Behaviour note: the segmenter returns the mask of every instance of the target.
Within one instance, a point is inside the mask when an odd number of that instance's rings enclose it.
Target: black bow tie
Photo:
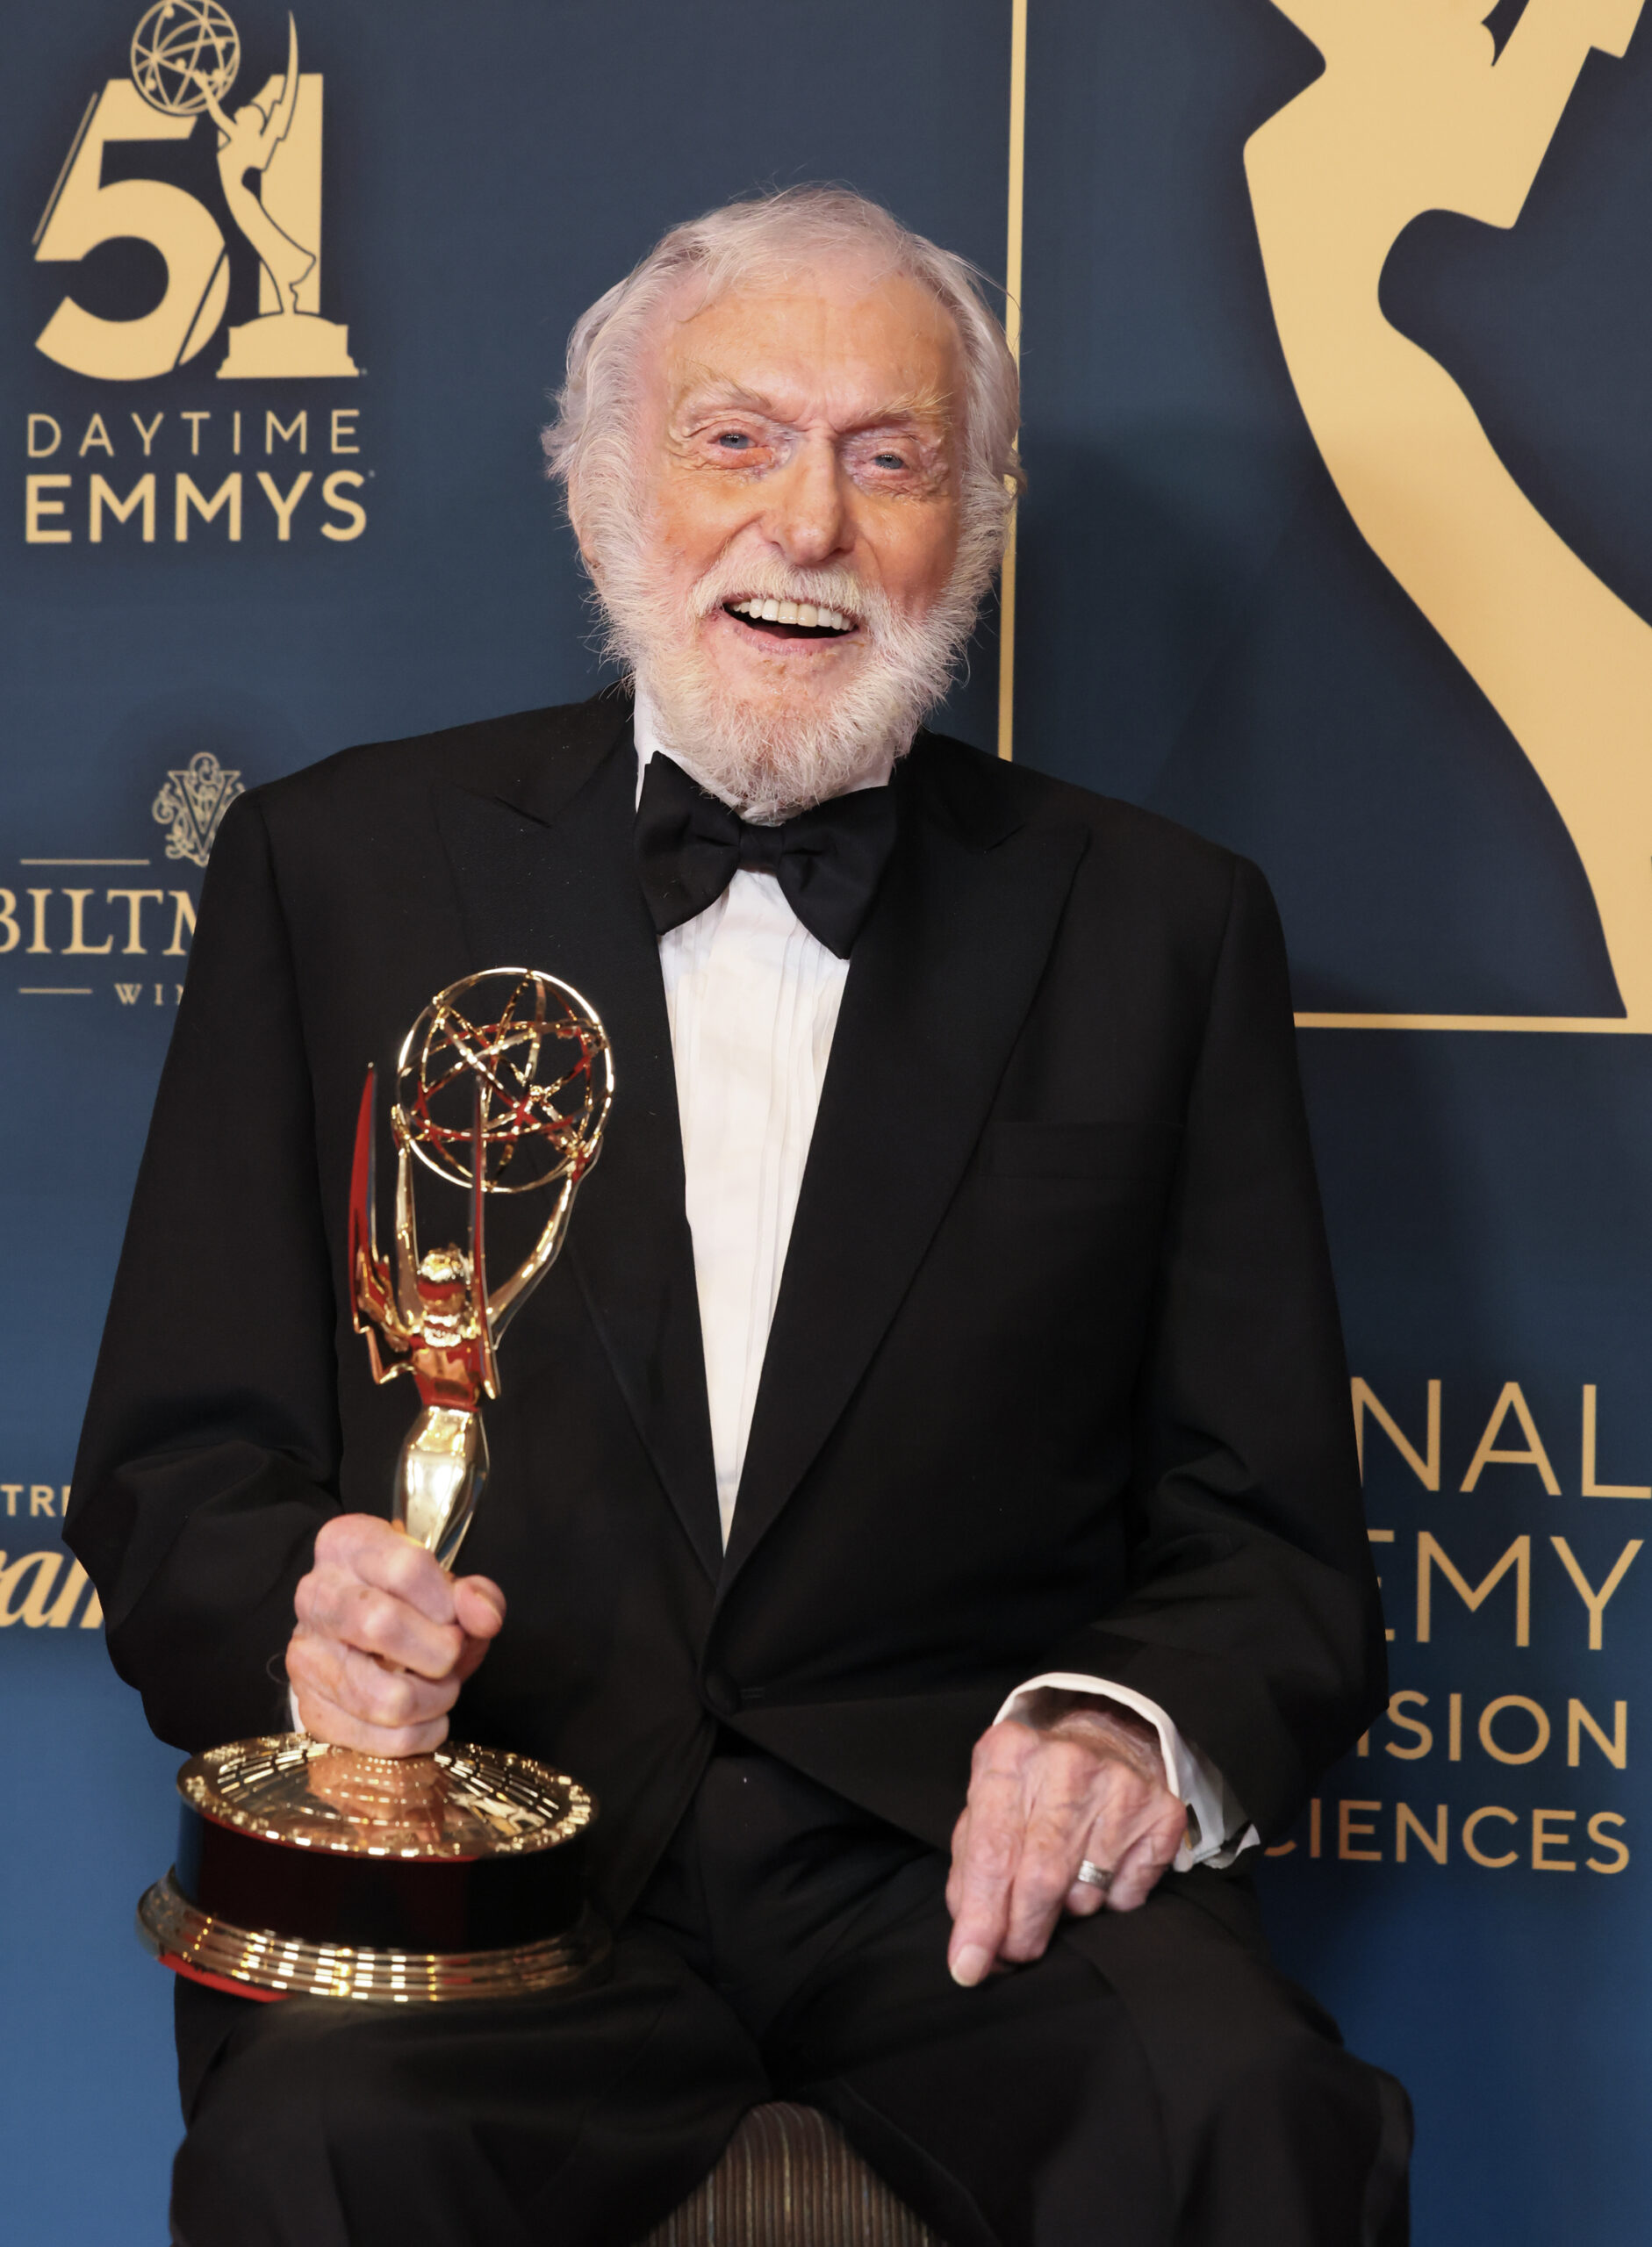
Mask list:
[[[886,786],[841,795],[776,826],[755,826],[705,791],[669,757],[656,753],[645,768],[635,830],[635,849],[641,879],[657,930],[662,935],[692,918],[721,896],[740,868],[772,874],[799,921],[837,957],[847,958],[869,911],[895,837],[897,813],[892,788]]]

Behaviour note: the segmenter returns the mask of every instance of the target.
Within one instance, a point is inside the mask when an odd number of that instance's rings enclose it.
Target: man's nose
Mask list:
[[[765,528],[772,541],[790,562],[804,566],[818,566],[852,545],[853,536],[840,465],[835,449],[828,439],[805,441],[779,475],[770,480]]]

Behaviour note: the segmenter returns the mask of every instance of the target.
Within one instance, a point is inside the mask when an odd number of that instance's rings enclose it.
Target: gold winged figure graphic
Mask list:
[[[191,75],[204,107],[218,133],[218,169],[229,214],[259,258],[263,280],[261,316],[230,329],[228,351],[218,372],[223,378],[355,376],[358,371],[348,350],[348,327],[320,317],[319,307],[321,77],[300,74],[297,25],[289,12],[287,68],[268,78],[255,99],[226,111],[221,97],[227,90],[198,69]],[[294,225],[313,235],[314,248],[288,230]]]
[[[289,61],[284,75],[271,75],[254,101],[238,106],[232,115],[223,109],[207,76],[198,70],[194,80],[219,135],[218,167],[225,198],[235,223],[258,255],[275,287],[281,312],[298,313],[298,289],[317,264],[317,255],[290,237],[269,213],[259,194],[248,184],[248,174],[265,175],[291,130],[300,90],[296,24],[289,15]]]
[[[1624,55],[1643,0],[1530,0],[1499,54],[1486,23],[1489,0],[1274,0],[1325,56],[1325,73],[1255,132],[1245,150],[1246,175],[1275,318],[1293,384],[1318,449],[1360,532],[1481,687],[1528,757],[1564,821],[1591,886],[1625,1013],[1619,1018],[1310,1016],[1307,1021],[1652,1031],[1652,628],[1591,571],[1531,503],[1491,445],[1468,397],[1441,365],[1390,325],[1378,301],[1383,265],[1404,229],[1422,212],[1447,210],[1505,229],[1515,224],[1591,51]]]

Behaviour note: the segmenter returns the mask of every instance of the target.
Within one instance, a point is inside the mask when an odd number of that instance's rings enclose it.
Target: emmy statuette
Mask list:
[[[139,1903],[139,1934],[161,1963],[195,1980],[254,1998],[307,1994],[411,2002],[512,1995],[588,1982],[606,1970],[609,1937],[584,1897],[582,1843],[597,1808],[578,1784],[514,1753],[449,1743],[428,1755],[382,1759],[290,1733],[232,1743],[191,1758],[179,1774],[180,1834],[176,1863]],[[508,1323],[561,1252],[578,1186],[598,1156],[614,1088],[610,1046],[599,1018],[576,991],[542,972],[507,968],[470,976],[442,991],[415,1022],[399,1052],[392,1127],[397,1152],[393,1267],[377,1251],[374,1166],[375,1073],[369,1067],[358,1117],[349,1209],[348,1266],[354,1325],[365,1338],[375,1381],[412,1375],[421,1405],[398,1459],[391,1516],[396,1526],[451,1569],[488,1472],[481,1403],[499,1395],[498,1349]],[[555,1190],[553,1209],[522,1263],[502,1284],[489,1283],[484,1232],[488,1195]],[[467,1193],[469,1244],[419,1250],[414,1162]]]

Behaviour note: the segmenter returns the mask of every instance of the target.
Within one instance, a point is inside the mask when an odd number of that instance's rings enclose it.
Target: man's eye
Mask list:
[[[908,466],[904,456],[895,452],[881,451],[873,456],[873,464],[881,469],[899,470]]]
[[[732,450],[749,449],[752,441],[747,434],[739,432],[724,432],[718,435],[715,442],[718,446]]]

